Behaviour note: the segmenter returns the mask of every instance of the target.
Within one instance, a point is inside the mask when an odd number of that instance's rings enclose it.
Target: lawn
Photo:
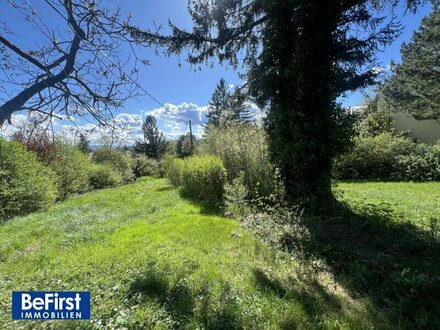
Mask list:
[[[136,183],[114,189],[103,190],[72,198],[46,211],[15,219],[0,225],[0,328],[86,328],[223,329],[317,329],[392,328],[396,323],[371,295],[359,293],[347,278],[334,276],[332,268],[320,265],[327,259],[311,261],[291,257],[258,241],[236,221],[222,217],[214,211],[181,197],[176,189],[172,188],[165,179],[142,179]],[[11,322],[11,294],[12,290],[76,291],[90,291],[92,296],[92,321]],[[428,206],[419,207],[419,214],[411,204],[406,208],[401,205],[404,197],[388,192],[390,205],[410,216],[420,214],[420,219],[437,214],[437,208],[439,185],[430,187],[434,196],[422,199]],[[346,192],[348,202],[367,199],[371,203],[378,202],[381,198],[374,185],[343,183],[338,187]],[[429,191],[421,186],[412,193],[419,199],[420,193]]]
[[[440,221],[440,182],[419,183],[403,182],[394,183],[390,182],[386,183],[380,182],[343,182],[336,185],[335,190],[343,195],[342,199],[349,203],[350,206],[355,207],[359,205],[374,205],[389,209],[399,218],[403,218],[417,226],[424,227],[428,227],[431,219],[437,219]]]

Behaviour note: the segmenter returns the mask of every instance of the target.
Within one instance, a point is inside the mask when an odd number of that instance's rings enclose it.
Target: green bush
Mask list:
[[[424,144],[419,144],[411,154],[398,156],[393,175],[393,179],[401,181],[440,181],[440,143],[435,146],[431,146]]]
[[[53,179],[53,174],[50,169],[38,162],[36,157],[33,153],[26,151],[20,143],[16,142],[10,142],[0,138],[0,220],[4,220],[9,219],[15,216],[23,215],[47,207],[54,202],[56,195],[56,185]]]
[[[98,148],[93,152],[92,158],[95,163],[101,164],[105,164],[110,165],[121,174],[124,183],[132,182],[134,179],[134,175],[132,169],[132,160],[129,156],[125,151],[112,148],[106,146]]]
[[[112,166],[104,164],[95,164],[92,169],[90,175],[89,182],[91,188],[96,189],[101,189],[105,188],[114,187],[122,183],[122,177],[120,173],[115,170]]]
[[[243,173],[243,181],[249,193],[249,198],[254,198],[258,196],[267,196],[271,194],[274,188],[273,184],[274,180],[275,168],[269,158],[267,137],[264,130],[254,125],[242,124],[236,124],[224,129],[219,129],[211,127],[207,130],[204,142],[199,149],[199,153],[203,155],[215,155],[221,159],[227,171],[229,184]]]
[[[196,156],[187,158],[183,161],[183,165],[181,169],[181,183],[184,193],[212,203],[217,203],[221,202],[223,196],[226,179],[226,171],[220,159],[215,156]]]
[[[245,185],[244,184],[244,173],[239,177],[234,179],[231,184],[227,183],[224,189],[224,197],[225,215],[240,219],[246,215],[250,213],[250,207],[247,198],[249,194]]]
[[[90,189],[90,176],[94,167],[94,165],[86,154],[83,153],[75,147],[66,143],[57,143],[57,152],[58,156],[57,160],[49,164],[56,173],[58,177],[58,182],[59,198],[62,200],[66,199],[70,194],[83,193]]]
[[[372,137],[359,137],[355,138],[355,146],[350,152],[342,155],[334,161],[333,172],[334,177],[338,179],[370,180],[393,181],[431,181],[440,179],[440,154],[438,146],[429,146],[425,144],[418,144],[406,137],[395,136],[390,133],[385,133]]]
[[[164,175],[170,180],[173,185],[177,187],[181,185],[181,180],[184,162],[182,159],[173,157],[174,156],[166,156],[162,162],[161,165],[161,171],[163,171]]]
[[[157,160],[149,158],[145,156],[136,156],[132,161],[132,170],[134,175],[138,178],[146,176],[158,176],[159,174],[159,163]]]
[[[213,203],[218,203],[222,200],[226,178],[226,171],[220,159],[214,156],[194,156],[184,159],[168,159],[164,160],[166,169],[165,170],[167,176],[174,186],[181,186],[184,193],[190,196]]]

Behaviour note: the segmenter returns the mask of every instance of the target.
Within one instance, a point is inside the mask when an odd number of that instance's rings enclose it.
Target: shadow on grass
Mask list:
[[[390,322],[397,327],[413,329],[418,328],[440,328],[440,243],[434,232],[420,229],[394,213],[390,206],[386,204],[379,205],[365,204],[360,206],[355,210],[350,209],[347,205],[340,203],[329,212],[332,215],[325,217],[305,217],[304,224],[312,237],[306,248],[309,257],[323,259],[343,286],[356,295],[369,298],[376,308],[385,312]]]
[[[205,215],[216,216],[223,216],[222,210],[220,206],[215,204],[216,203],[211,203],[195,197],[187,193],[183,190],[170,185],[171,186],[161,187],[156,189],[157,192],[164,192],[168,191],[177,190],[179,194],[179,196],[187,201],[191,204],[196,206],[200,208],[200,213]]]
[[[194,297],[185,280],[178,281],[177,283],[171,284],[168,279],[165,272],[156,268],[151,268],[133,279],[128,291],[128,295],[132,302],[136,302],[136,304],[141,304],[150,301],[158,302],[171,316],[176,323],[181,323],[186,321],[192,316],[194,307]]]
[[[186,193],[182,190],[179,190],[179,194],[180,196],[191,204],[196,206],[200,208],[200,213],[204,215],[215,216],[222,216],[223,214],[221,207],[217,204],[210,202],[205,201],[190,195]]]
[[[207,283],[201,288],[195,289],[189,284],[184,276],[175,282],[171,283],[168,279],[166,273],[155,269],[151,269],[134,278],[129,288],[128,295],[132,305],[143,304],[149,302],[158,303],[166,312],[172,320],[173,328],[180,329],[186,329],[195,322],[204,329],[243,329],[244,325],[237,305],[235,301],[228,298],[231,290],[226,284],[220,292],[212,293],[213,283]],[[200,302],[196,308],[196,300]],[[154,326],[154,324],[149,324],[149,326]]]
[[[256,268],[253,272],[254,281],[257,288],[266,293],[272,294],[291,303],[299,304],[301,309],[307,318],[306,320],[299,318],[293,313],[286,315],[279,325],[280,329],[288,329],[319,328],[325,321],[329,322],[328,315],[337,315],[337,319],[343,317],[346,321],[350,320],[359,326],[359,322],[355,320],[347,311],[350,310],[346,304],[349,302],[341,302],[340,298],[334,293],[330,287],[324,287],[315,277],[313,273],[307,271],[302,274],[299,273],[295,279],[289,279],[282,281],[269,275],[261,269]],[[376,316],[363,309],[363,313],[370,323]]]
[[[171,186],[161,187],[156,189],[157,192],[164,192],[176,190],[177,188],[174,187],[170,185]]]

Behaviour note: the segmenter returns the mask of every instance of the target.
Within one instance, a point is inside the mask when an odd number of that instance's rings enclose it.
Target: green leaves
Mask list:
[[[185,160],[179,159],[174,159],[167,161],[170,163],[166,165],[166,173],[174,185],[178,185],[182,187],[184,193],[190,196],[215,204],[222,202],[224,185],[226,181],[226,171],[221,160],[215,156],[196,156],[194,157],[186,158]]]
[[[398,111],[402,111],[410,114],[416,119],[430,119],[440,122],[440,54],[439,50],[440,38],[440,11],[437,7],[429,16],[424,19],[420,28],[414,35],[409,44],[403,44],[401,51],[402,55],[402,63],[396,66],[394,73],[390,80],[385,86],[384,93],[388,102]]]
[[[0,220],[9,219],[18,215],[23,215],[47,207],[54,202],[57,194],[54,180],[52,179],[53,173],[47,168],[38,162],[35,155],[27,151],[17,142],[10,142],[0,139]]]

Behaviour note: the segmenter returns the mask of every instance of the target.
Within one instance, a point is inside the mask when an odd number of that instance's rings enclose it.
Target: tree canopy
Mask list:
[[[223,114],[228,110],[229,104],[229,92],[228,87],[226,81],[222,78],[217,85],[209,103],[207,118],[208,119],[207,124],[209,126],[220,127],[220,120]]]
[[[183,158],[188,157],[194,154],[197,144],[198,144],[196,138],[189,133],[182,135],[178,138],[176,145],[176,153],[178,157]],[[192,143],[191,141],[192,138]]]
[[[193,31],[186,31],[170,23],[172,34],[167,36],[155,31],[143,31],[135,27],[129,27],[130,33],[138,42],[148,45],[156,44],[165,48],[169,54],[189,51],[188,62],[197,65],[216,55],[220,62],[226,61],[236,67],[241,63],[248,67],[247,80],[250,92],[261,107],[268,109],[266,127],[269,137],[272,160],[280,169],[290,201],[306,201],[310,206],[331,199],[331,159],[346,148],[351,134],[351,122],[337,100],[344,92],[358,89],[374,83],[377,72],[373,70],[376,51],[393,41],[401,32],[394,10],[402,1],[355,0],[322,1],[314,0],[289,0],[285,1],[249,0],[212,1],[202,0],[189,0],[189,11],[193,21]],[[404,6],[413,11],[424,0],[407,0]],[[381,15],[386,10],[391,14]]]
[[[143,139],[136,141],[135,144],[134,149],[137,153],[146,155],[148,157],[156,159],[160,159],[165,153],[167,149],[167,142],[164,137],[162,132],[160,132],[157,126],[157,122],[155,117],[151,115],[148,115],[143,123],[142,127],[143,135]]]
[[[407,44],[403,44],[401,49],[402,59],[402,63],[397,65],[394,70],[394,74],[386,84],[384,90],[386,101],[393,106],[394,110],[402,111],[412,115],[416,119],[431,119],[440,122],[440,9],[437,5],[432,13],[424,19],[418,31],[414,33],[412,40]]]
[[[209,103],[207,117],[208,119],[207,126],[220,127],[220,126],[224,127],[236,123],[248,123],[252,121],[252,116],[250,112],[246,94],[240,87],[234,87],[232,92],[226,81],[222,78],[217,85]]]

